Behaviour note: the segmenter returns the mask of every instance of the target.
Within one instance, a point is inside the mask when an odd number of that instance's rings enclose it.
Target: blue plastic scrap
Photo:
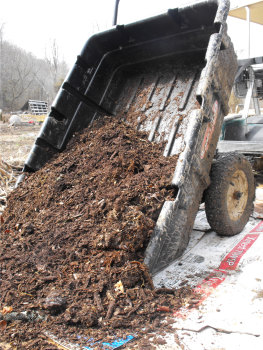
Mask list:
[[[94,342],[94,341],[93,337],[86,341],[91,344],[87,345],[89,346],[84,346],[83,349],[90,350],[92,350],[94,345],[99,346],[101,346],[101,349],[104,350],[108,350],[117,349],[135,338],[133,335],[128,335],[125,339],[121,338],[119,338],[115,340],[111,343],[100,341]]]

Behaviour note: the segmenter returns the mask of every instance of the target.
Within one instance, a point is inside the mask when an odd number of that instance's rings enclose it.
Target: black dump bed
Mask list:
[[[148,132],[150,141],[156,142],[167,141],[163,151],[166,156],[177,154],[178,158],[172,182],[177,194],[174,201],[165,201],[150,242],[146,251],[145,261],[153,274],[163,268],[183,252],[188,243],[189,237],[203,192],[209,184],[209,173],[220,132],[224,115],[228,113],[228,101],[237,67],[236,59],[232,45],[226,33],[226,21],[229,5],[228,1],[205,1],[191,6],[169,10],[167,13],[135,23],[117,26],[112,29],[92,36],[87,42],[72,69],[65,80],[54,102],[37,139],[25,164],[24,171],[37,171],[51,158],[54,153],[62,151],[74,132],[91,125],[94,119],[109,115],[129,121],[136,121],[137,128]]]

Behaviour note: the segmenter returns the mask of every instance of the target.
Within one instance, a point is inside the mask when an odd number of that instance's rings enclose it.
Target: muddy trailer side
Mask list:
[[[173,201],[165,201],[149,244],[146,250],[145,262],[153,274],[163,268],[181,254],[187,246],[194,221],[203,193],[210,183],[209,173],[219,137],[224,116],[228,114],[228,102],[237,67],[237,63],[232,44],[227,35],[226,20],[230,3],[226,0],[211,0],[180,8],[172,9],[161,15],[126,25],[119,25],[109,30],[92,36],[85,45],[75,64],[65,80],[55,100],[25,164],[24,172],[38,171],[55,153],[62,152],[74,132],[90,126],[95,119],[108,115],[125,120],[135,126],[139,130],[147,131],[151,142],[166,142],[163,152],[165,156],[178,155],[172,182],[176,194]]]

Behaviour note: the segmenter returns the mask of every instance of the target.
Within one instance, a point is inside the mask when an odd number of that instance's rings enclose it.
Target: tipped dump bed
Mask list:
[[[236,70],[236,60],[232,45],[226,34],[226,20],[229,5],[227,0],[202,2],[191,6],[170,10],[165,14],[127,25],[118,26],[108,31],[97,34],[88,40],[74,66],[62,86],[55,100],[25,165],[24,171],[35,171],[42,167],[53,154],[64,149],[66,144],[74,132],[90,125],[94,119],[108,114],[126,120],[139,130],[148,131],[149,140],[154,142],[167,141],[163,151],[166,156],[177,154],[179,158],[175,168],[172,184],[176,189],[177,196],[174,201],[165,202],[146,253],[145,261],[153,273],[163,268],[183,252],[189,240],[189,236],[204,189],[209,185],[209,172],[219,136],[223,118],[227,114],[229,97]]]

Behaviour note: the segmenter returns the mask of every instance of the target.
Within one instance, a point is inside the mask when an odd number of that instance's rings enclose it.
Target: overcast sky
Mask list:
[[[87,39],[94,33],[111,27],[115,0],[47,0],[43,1],[33,0],[0,0],[0,25],[4,24],[4,38],[24,49],[31,52],[38,57],[44,58],[46,50],[50,47],[50,42],[55,39],[59,45],[60,53],[69,65],[72,65],[84,44]],[[189,0],[120,0],[118,23],[127,23],[164,12],[168,9],[185,3],[194,2]],[[247,48],[247,28],[244,21],[231,18],[228,20],[229,28],[229,33],[239,54],[245,57]],[[251,56],[258,56],[263,55],[263,26],[256,25],[252,25],[252,31]]]

